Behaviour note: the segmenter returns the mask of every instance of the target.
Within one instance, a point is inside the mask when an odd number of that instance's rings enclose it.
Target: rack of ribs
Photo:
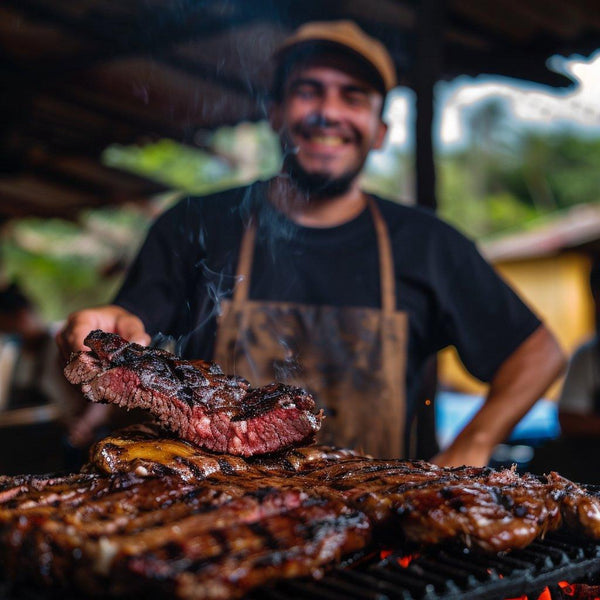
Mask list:
[[[422,461],[372,459],[351,451],[325,447],[292,448],[270,455],[245,458],[208,452],[167,434],[155,426],[137,426],[104,439],[93,448],[90,461],[82,473],[59,477],[28,476],[0,477],[0,563],[9,579],[106,596],[129,596],[149,590],[188,600],[241,597],[254,587],[283,578],[318,574],[347,554],[393,538],[396,548],[407,542],[421,546],[457,541],[487,553],[523,548],[547,532],[563,526],[594,539],[600,539],[600,501],[580,487],[554,473],[542,478],[486,468],[440,468]]]

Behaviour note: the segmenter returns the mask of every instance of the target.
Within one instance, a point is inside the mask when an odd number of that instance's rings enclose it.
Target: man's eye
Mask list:
[[[300,86],[296,88],[293,93],[297,96],[301,98],[306,99],[312,98],[316,96],[316,92],[315,88],[308,86]]]
[[[368,103],[368,98],[366,94],[359,92],[354,93],[350,93],[346,95],[346,100],[349,104],[356,105],[364,105]]]

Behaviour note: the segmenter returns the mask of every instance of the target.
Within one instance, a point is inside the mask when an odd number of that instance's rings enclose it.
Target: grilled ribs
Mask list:
[[[313,574],[348,552],[360,551],[370,540],[371,528],[365,515],[336,501],[315,497],[300,489],[280,490],[258,485],[252,490],[223,482],[221,486],[191,485],[170,477],[141,479],[131,473],[109,476],[86,475],[68,492],[63,481],[48,482],[43,491],[23,491],[0,506],[0,556],[5,574],[15,581],[72,588],[94,595],[126,595],[140,593],[146,589],[183,598],[234,598],[242,596],[251,588],[281,577]]]
[[[285,490],[287,486],[299,487],[321,497],[338,500],[364,513],[379,531],[392,530],[415,542],[432,544],[455,539],[488,551],[498,551],[524,547],[540,536],[565,524],[591,538],[600,539],[600,502],[575,484],[553,473],[544,480],[528,474],[520,476],[513,470],[467,467],[443,469],[422,461],[371,459],[351,451],[319,446],[296,448],[270,456],[245,459],[192,451],[189,443],[161,438],[159,430],[147,426],[125,430],[98,443],[92,451],[93,468],[107,474],[132,472],[150,475],[177,475],[186,481],[197,479],[215,487],[233,484],[251,490],[262,484]]]
[[[392,536],[396,545],[406,539],[423,545],[456,540],[489,552],[523,547],[546,532],[563,525],[600,540],[600,502],[580,487],[554,473],[542,480],[530,475],[519,476],[515,471],[467,467],[445,469],[420,461],[371,459],[349,451],[325,447],[294,448],[269,456],[241,457],[209,453],[186,442],[165,436],[157,427],[141,426],[113,435],[97,444],[83,473],[62,477],[21,476],[0,478],[0,561],[10,579],[63,587],[100,595],[132,595],[148,590],[187,599],[242,597],[250,589],[275,579],[318,573],[343,555],[366,547],[372,539]]]
[[[292,446],[310,442],[321,426],[322,412],[315,413],[315,404],[311,395],[301,389],[276,383],[259,388],[251,388],[249,382],[239,377],[225,375],[215,363],[182,360],[163,350],[148,348],[126,341],[119,336],[97,330],[90,333],[84,341],[91,351],[74,354],[65,369],[65,375],[71,383],[79,385],[86,398],[94,402],[112,403],[128,409],[139,408],[148,410],[162,426],[186,440],[211,451],[243,456],[273,452]]]

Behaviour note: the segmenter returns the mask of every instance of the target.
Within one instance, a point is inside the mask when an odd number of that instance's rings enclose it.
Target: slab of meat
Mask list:
[[[314,574],[343,555],[364,548],[370,541],[371,527],[365,515],[337,501],[320,498],[290,486],[285,491],[258,485],[252,490],[223,482],[221,486],[191,485],[171,477],[140,479],[132,474],[109,476],[88,475],[75,485],[73,497],[65,492],[63,482],[47,483],[43,502],[37,490],[24,490],[0,507],[0,557],[4,572],[11,580],[73,589],[100,596],[113,595],[132,597],[147,590],[154,596],[160,592],[167,597],[224,599],[241,597],[250,589],[274,579]],[[52,497],[52,505],[45,500]]]
[[[135,473],[140,476],[154,476],[175,475],[186,481],[199,481],[215,473],[241,473],[254,466],[276,471],[302,470],[307,464],[325,461],[338,461],[350,457],[359,457],[358,453],[352,450],[317,445],[287,449],[278,453],[247,458],[204,452],[195,445],[175,437],[166,435],[164,430],[154,424],[142,424],[128,427],[107,437],[92,446],[89,464],[84,466],[84,470],[108,474],[123,473]]]
[[[458,541],[488,553],[524,547],[548,531],[564,527],[599,541],[600,537],[600,501],[577,485],[553,473],[544,478],[518,474],[514,471],[467,467],[445,469],[420,461],[371,459],[351,451],[319,446],[289,449],[273,455],[245,458],[202,451],[188,442],[169,437],[156,426],[136,426],[97,443],[84,473],[58,477],[29,476],[0,477],[0,564],[9,580],[69,589],[93,595],[134,597],[147,592],[190,600],[236,598],[265,583],[282,578],[317,574],[347,553],[363,549],[374,539],[399,548],[407,541],[421,546]]]
[[[351,451],[319,446],[296,448],[270,456],[244,459],[195,451],[185,442],[162,438],[158,429],[145,427],[123,431],[98,443],[91,453],[95,468],[105,473],[125,473],[178,475],[187,481],[203,481],[212,486],[235,485],[251,490],[260,484],[282,489],[292,486],[311,491],[312,495],[341,501],[367,515],[375,527],[414,542],[430,544],[454,540],[489,551],[501,551],[524,547],[548,531],[556,529],[564,523],[591,538],[600,539],[600,501],[572,482],[553,474],[543,480],[528,474],[521,476],[512,470],[467,467],[443,469],[422,461],[371,459]]]
[[[85,397],[94,402],[112,403],[128,409],[141,408],[150,411],[162,426],[175,433],[181,438],[212,451],[243,456],[273,452],[311,441],[321,425],[322,412],[316,413],[314,399],[304,390],[277,383],[254,389],[242,378],[223,374],[217,364],[200,361],[191,362],[179,359],[166,351],[147,348],[128,342],[116,335],[95,330],[86,337],[85,344],[92,350],[74,354],[64,372],[70,383],[80,385]]]

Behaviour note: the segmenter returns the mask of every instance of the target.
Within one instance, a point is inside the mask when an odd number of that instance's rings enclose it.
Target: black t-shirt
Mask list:
[[[115,302],[140,317],[151,335],[159,333],[175,337],[177,352],[188,358],[212,359],[220,299],[231,298],[244,225],[250,214],[257,215],[258,227],[249,294],[251,299],[345,306],[381,307],[377,241],[371,214],[367,208],[352,221],[333,228],[309,228],[295,225],[266,202],[266,182],[201,198],[186,198],[162,215],[154,224]],[[398,309],[408,313],[409,331],[407,354],[407,398],[410,415],[417,391],[421,369],[429,356],[449,345],[454,345],[470,373],[487,382],[506,357],[541,323],[478,253],[472,242],[427,211],[375,198],[389,230],[394,256]]]

